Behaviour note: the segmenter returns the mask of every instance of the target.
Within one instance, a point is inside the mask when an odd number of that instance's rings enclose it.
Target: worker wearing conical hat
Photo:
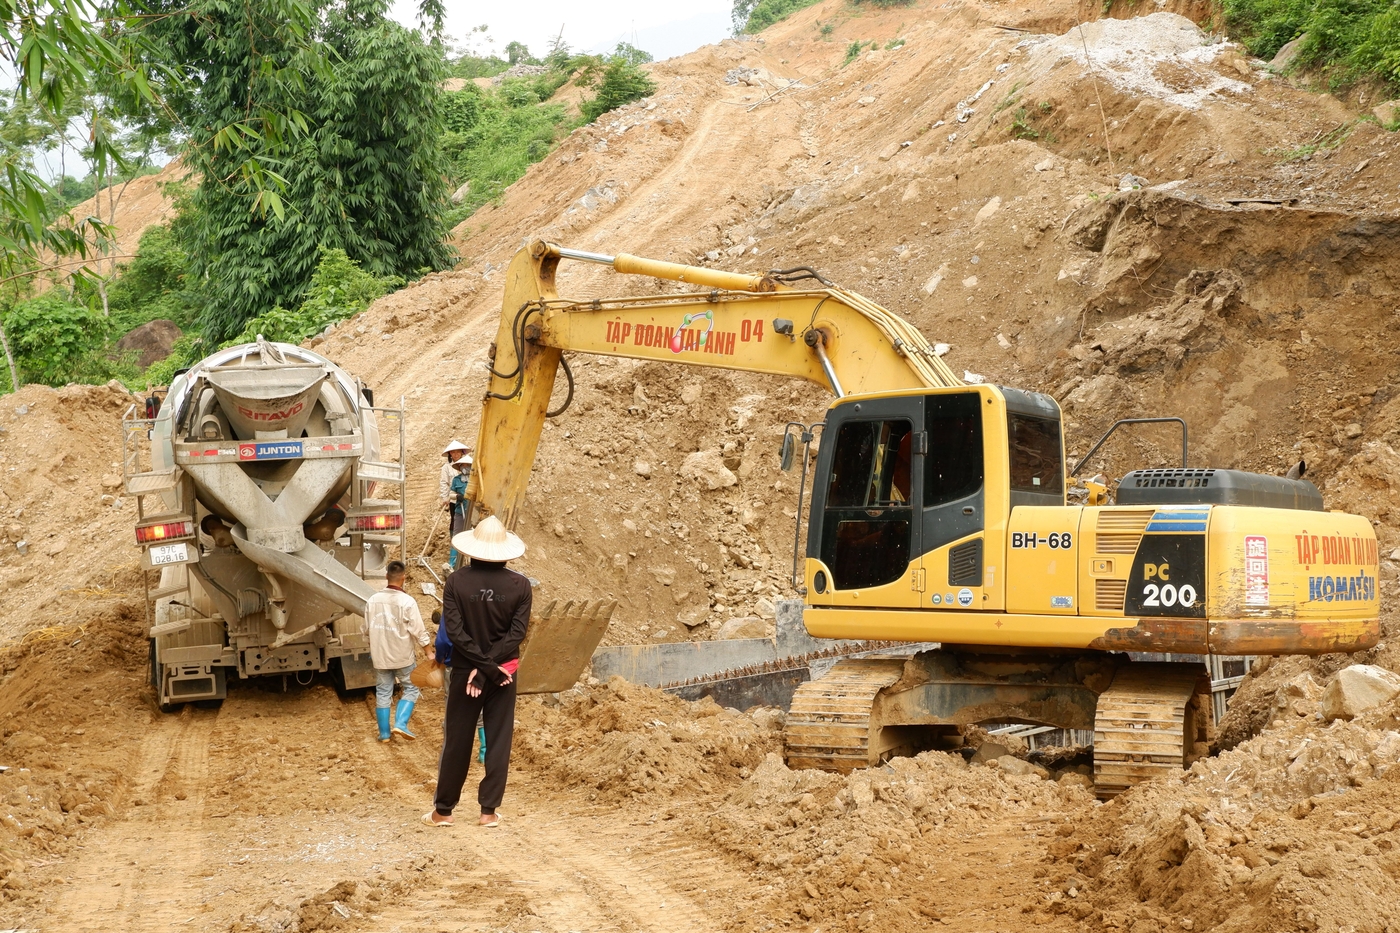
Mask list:
[[[458,469],[456,463],[469,454],[469,448],[459,440],[454,439],[443,449],[442,454],[446,459],[440,471],[439,492],[439,498],[445,510],[449,511],[452,503],[450,485],[453,477],[457,475]]]
[[[439,500],[450,515],[450,536],[454,537],[469,528],[468,518],[469,504],[464,499],[465,479],[472,467],[472,459],[468,446],[455,438],[441,451],[446,460],[441,469],[439,485]],[[458,561],[458,554],[454,546],[450,553],[447,572],[455,571]]]
[[[454,548],[470,559],[470,563],[450,574],[444,588],[442,621],[452,646],[443,746],[433,811],[423,815],[423,821],[432,825],[451,825],[470,766],[478,716],[483,716],[487,750],[484,776],[479,785],[480,826],[491,828],[500,824],[497,810],[503,799],[508,771],[516,703],[516,675],[520,645],[525,636],[530,616],[532,597],[530,580],[505,565],[525,552],[523,540],[506,529],[499,519],[492,515],[453,539]]]

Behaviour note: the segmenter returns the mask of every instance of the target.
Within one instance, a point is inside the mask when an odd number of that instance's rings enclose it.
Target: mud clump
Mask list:
[[[723,792],[749,775],[769,753],[782,748],[778,718],[759,708],[747,715],[721,708],[710,698],[691,703],[652,688],[635,685],[614,676],[606,685],[575,688],[560,695],[557,707],[538,701],[522,704],[522,728],[517,731],[513,750],[518,761],[551,773],[573,786],[593,787],[592,800],[616,803],[640,797],[686,797]]]
[[[269,902],[256,911],[244,915],[231,925],[229,933],[323,933],[352,928],[351,920],[367,912],[387,893],[404,888],[402,884],[371,885],[347,880],[336,884],[325,891],[292,904]],[[433,859],[421,859],[420,871]]]
[[[1302,684],[1282,695],[1310,709],[1306,717],[1281,718],[1259,735],[1214,758],[1199,761],[1179,779],[1141,784],[1098,810],[1077,829],[1050,847],[1047,863],[1073,866],[1085,879],[1077,899],[1053,898],[1046,909],[1115,929],[1137,929],[1136,924],[1156,924],[1154,928],[1235,931],[1355,929],[1380,932],[1400,929],[1400,901],[1396,897],[1400,858],[1400,705],[1392,703],[1348,720],[1320,727],[1315,693]]]
[[[754,918],[843,929],[917,930],[952,913],[965,880],[985,885],[987,880],[966,878],[956,848],[1015,826],[1016,834],[1029,836],[1062,813],[1090,807],[1094,801],[1082,781],[1049,782],[1034,774],[1012,774],[997,766],[968,765],[960,755],[928,751],[915,758],[897,758],[878,768],[859,770],[843,776],[818,771],[788,769],[777,754],[770,754],[748,780],[730,793],[714,814],[697,819],[697,831],[770,875],[778,893],[751,914]],[[740,930],[760,928],[760,919],[737,925]],[[1050,883],[1044,877],[1032,883],[1042,887]]]
[[[141,669],[145,654],[140,621],[134,608],[128,616],[109,621],[36,630],[0,654],[0,762],[8,766],[0,784],[0,905],[12,901],[33,907],[40,895],[29,887],[28,871],[34,865],[69,853],[75,837],[125,811],[133,802],[128,795],[133,775],[121,738],[149,726],[154,713],[141,677],[132,678],[130,671]]]

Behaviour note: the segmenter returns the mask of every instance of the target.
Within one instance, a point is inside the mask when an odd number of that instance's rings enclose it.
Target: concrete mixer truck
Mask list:
[[[359,633],[364,606],[382,578],[391,547],[404,548],[403,408],[375,408],[371,392],[358,380],[316,352],[259,338],[257,342],[218,351],[175,378],[155,418],[133,408],[124,419],[124,487],[137,503],[136,539],[146,582],[152,687],[163,710],[190,701],[216,701],[224,698],[228,677],[279,677],[309,683],[316,672],[330,671],[342,688],[366,687],[374,683],[367,639]],[[381,435],[381,420],[394,431]]]

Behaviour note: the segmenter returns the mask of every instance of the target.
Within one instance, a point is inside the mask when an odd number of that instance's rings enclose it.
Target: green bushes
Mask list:
[[[618,55],[611,58],[603,69],[597,85],[597,92],[593,98],[584,102],[581,108],[584,123],[592,123],[605,113],[651,94],[655,91],[655,84],[635,63],[622,55]]]
[[[469,107],[456,102],[450,105],[453,113],[474,113],[471,122],[460,121],[442,137],[442,149],[452,168],[450,174],[456,186],[469,182],[470,187],[460,204],[455,206],[449,220],[455,223],[497,198],[535,162],[547,155],[556,141],[568,128],[568,116],[562,104],[541,105],[532,93],[528,98],[518,94],[488,93],[471,86],[464,90],[443,96],[474,101]]]
[[[251,342],[259,333],[272,340],[296,344],[365,310],[374,300],[404,285],[402,277],[371,275],[341,249],[320,248],[317,264],[306,291],[294,309],[275,308],[249,320],[242,331],[220,344],[211,344],[198,331],[188,330],[176,343],[170,356],[142,372],[133,360],[116,355],[112,344],[127,332],[153,319],[172,319],[183,328],[190,328],[198,315],[194,297],[186,287],[188,260],[168,227],[154,227],[143,234],[137,256],[121,268],[109,296],[111,316],[103,317],[91,284],[81,284],[71,294],[56,287],[0,312],[22,383],[37,382],[58,386],[73,382],[105,382],[115,377],[132,386],[168,384],[176,371],[192,364],[216,347]],[[10,391],[7,369],[0,365],[0,391]]]
[[[170,226],[161,225],[148,228],[141,236],[136,254],[131,261],[118,267],[118,277],[109,289],[108,300],[113,331],[123,333],[151,320],[166,319],[173,321],[184,331],[193,326],[198,315],[198,295],[186,287],[186,278],[190,265],[190,258]]]
[[[442,108],[445,130],[441,143],[454,189],[466,183],[470,186],[448,215],[449,225],[455,225],[486,204],[496,200],[535,163],[547,156],[557,142],[574,126],[564,105],[546,103],[571,77],[578,86],[594,88],[594,95],[581,103],[581,123],[594,122],[600,115],[655,92],[655,84],[640,67],[651,60],[650,54],[622,42],[610,56],[574,55],[560,42],[543,61],[547,70],[539,75],[509,78],[489,91],[470,84],[459,91],[443,93]],[[448,65],[448,71],[480,70],[457,61]]]
[[[319,261],[307,290],[305,298],[294,311],[277,307],[248,321],[242,332],[228,340],[225,346],[251,342],[260,334],[269,340],[298,344],[332,325],[362,312],[376,299],[402,286],[405,280],[395,276],[377,277],[365,271],[342,250],[321,248]]]
[[[1306,33],[1307,38],[1300,50],[1298,64],[1325,68],[1334,82],[1346,84],[1374,76],[1394,86],[1400,85],[1400,9],[1393,0],[1223,0],[1226,26],[1253,54],[1266,59],[1272,58],[1284,44]]]
[[[109,343],[114,337],[111,322],[103,318],[99,310],[75,301],[59,289],[52,289],[39,296],[16,304],[3,314],[3,323],[19,374],[20,384],[35,382],[58,386],[73,382],[101,383],[113,378],[135,379],[138,369],[132,362],[107,358]],[[7,369],[0,366],[0,380],[7,391],[11,390]]]
[[[756,33],[784,19],[792,14],[815,4],[819,0],[755,0],[736,0],[733,13],[736,31],[740,33]]]

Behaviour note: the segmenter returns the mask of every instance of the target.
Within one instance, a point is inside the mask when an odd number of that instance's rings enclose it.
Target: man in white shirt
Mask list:
[[[408,728],[408,722],[420,694],[420,689],[411,682],[410,675],[416,666],[414,640],[423,648],[428,659],[433,659],[433,650],[416,602],[403,588],[406,577],[406,564],[393,559],[386,568],[386,589],[372,596],[366,604],[362,631],[369,635],[371,659],[376,672],[376,715],[381,743],[391,741],[391,731],[409,739],[417,738]],[[395,681],[404,688],[397,710],[391,709]]]

